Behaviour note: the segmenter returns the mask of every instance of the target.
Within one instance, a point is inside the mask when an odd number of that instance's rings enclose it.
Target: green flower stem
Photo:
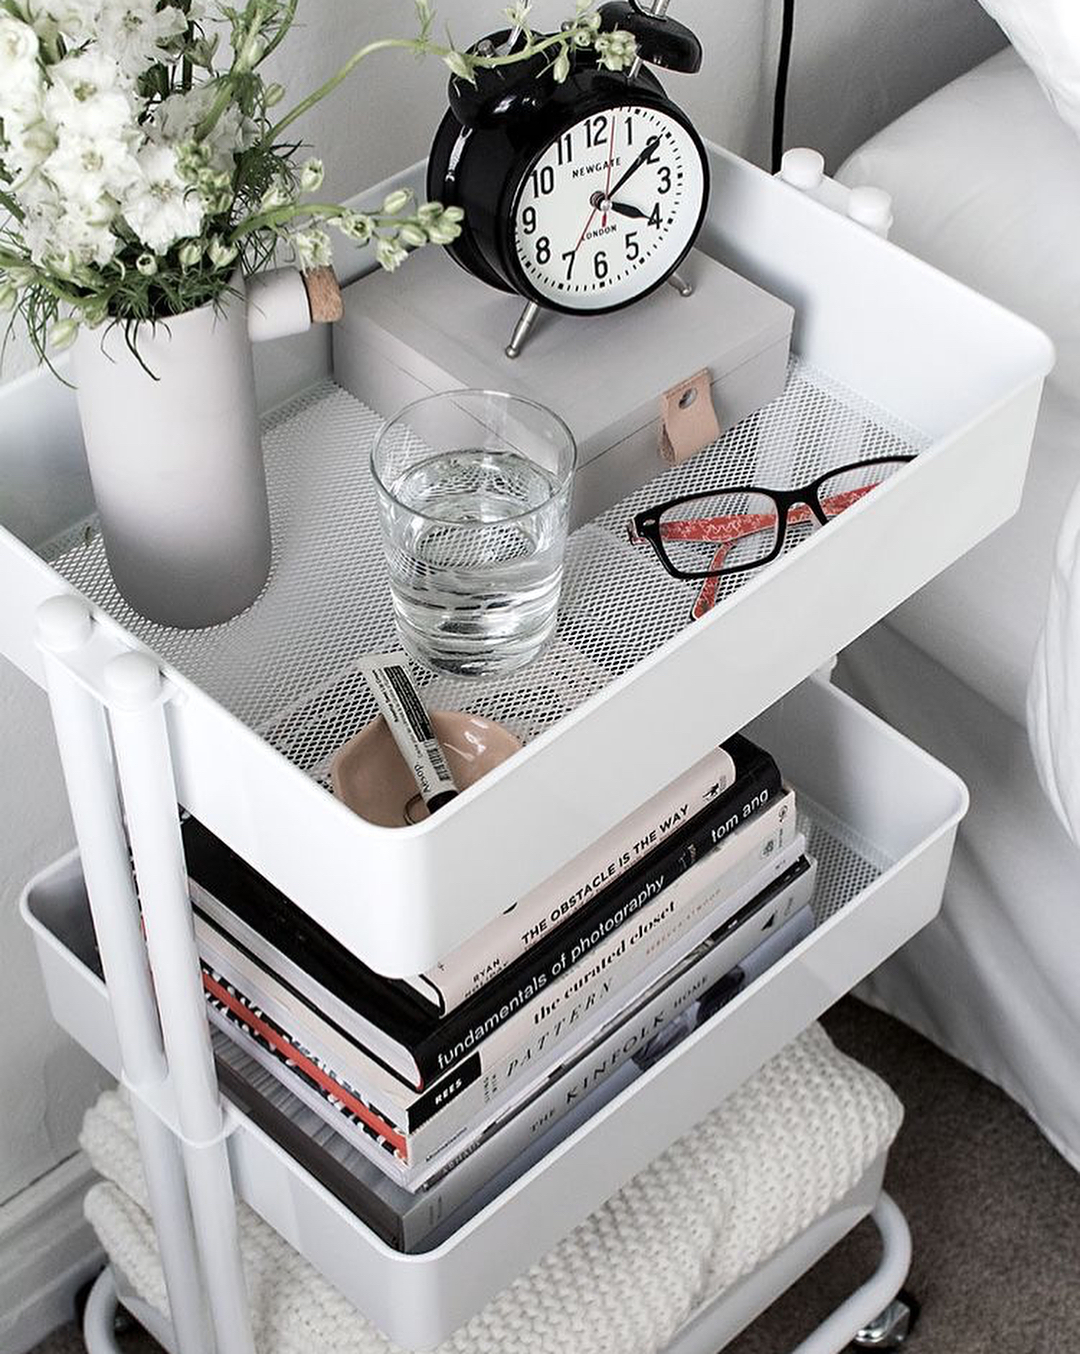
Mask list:
[[[202,142],[213,130],[231,102],[238,68],[238,54],[243,53],[258,34],[262,15],[261,7],[257,0],[249,0],[246,13],[250,16],[247,28],[238,45],[234,45],[234,60],[230,69],[221,79],[217,95],[207,114],[195,128],[194,137],[196,141]]]
[[[347,209],[337,204],[307,204],[293,203],[250,217],[234,229],[228,237],[229,244],[236,244],[249,234],[264,228],[277,229],[298,217],[309,216],[331,219],[342,215]]]
[[[238,244],[245,236],[262,229],[279,229],[295,219],[311,217],[326,220],[333,220],[349,214],[350,209],[337,204],[315,204],[296,203],[286,205],[250,218],[235,228],[228,238],[229,244]],[[371,219],[375,230],[404,223],[407,218],[376,213],[359,213]]]
[[[268,44],[255,66],[261,65],[281,43],[293,25],[296,16],[299,0],[289,0],[286,12],[281,21],[277,32]]]
[[[25,214],[13,196],[0,189],[0,207],[2,207],[20,224],[24,222],[25,218]]]

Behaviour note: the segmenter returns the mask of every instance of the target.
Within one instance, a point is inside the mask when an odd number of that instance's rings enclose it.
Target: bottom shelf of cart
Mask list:
[[[801,797],[811,850],[821,862],[815,904],[816,929],[805,941],[440,1246],[424,1254],[404,1255],[392,1250],[247,1119],[236,1113],[230,1147],[237,1192],[392,1339],[409,1348],[429,1348],[448,1336],[674,1141],[689,1131],[797,1034],[937,915],[957,827],[967,807],[967,792],[956,776],[835,688],[812,679],[763,715],[749,730],[775,757]],[[22,910],[34,932],[52,1008],[60,1024],[114,1073],[119,1063],[107,991],[99,976],[89,907],[76,856],[55,865],[28,888]]]

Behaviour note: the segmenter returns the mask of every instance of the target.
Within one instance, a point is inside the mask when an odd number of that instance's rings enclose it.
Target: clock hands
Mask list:
[[[629,204],[614,202],[610,202],[610,210],[617,214],[634,219],[640,219],[645,220],[649,219],[649,214],[643,210],[635,206]]]
[[[662,138],[659,136],[655,136],[650,139],[641,153],[606,196],[610,197],[616,196],[630,179],[653,155],[660,145]]]
[[[608,186],[602,191],[594,192],[590,199],[594,211],[578,243],[579,248],[587,233],[597,212],[602,211],[605,226],[608,213],[612,212],[634,219],[648,219],[647,213],[631,205],[614,201],[615,197],[639,169],[651,160],[662,140],[660,136],[651,137],[643,150],[614,186],[610,186],[611,173],[614,156],[614,119],[611,147],[607,169]]]
[[[615,120],[612,118],[612,132],[609,147],[609,157],[607,167],[607,185],[604,190],[597,190],[590,196],[591,214],[573,252],[577,253],[585,239],[597,214],[603,212],[603,225],[606,226],[609,212],[633,219],[649,220],[649,214],[636,206],[615,201],[615,197],[634,175],[652,158],[662,141],[660,136],[651,137],[640,154],[612,188],[610,184],[615,155]]]

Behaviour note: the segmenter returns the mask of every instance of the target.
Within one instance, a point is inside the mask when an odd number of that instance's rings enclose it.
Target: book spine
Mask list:
[[[247,1010],[241,1007],[241,1013],[220,998],[215,990],[208,993],[208,1012],[212,1023],[265,1070],[281,1081],[302,1104],[316,1113],[346,1141],[393,1180],[405,1187],[412,1185],[412,1174],[393,1134],[385,1132],[359,1112],[348,1090],[326,1069],[321,1077],[311,1071],[308,1054],[296,1059],[285,1045],[266,1038],[261,1017],[252,1021]]]
[[[417,1169],[427,1168],[487,1117],[520,1100],[546,1071],[619,1015],[621,993],[635,989],[635,996],[662,976],[675,970],[689,953],[781,879],[799,860],[805,848],[804,840],[796,835],[790,845],[762,867],[758,860],[744,867],[741,882],[716,884],[700,881],[684,907],[672,906],[676,899],[660,900],[649,913],[632,924],[632,932],[608,943],[591,967],[595,972],[568,979],[550,992],[541,1009],[520,1018],[520,1029],[507,1032],[505,1048],[492,1049],[480,1075],[453,1098],[435,1105],[438,1112],[425,1120],[423,1101],[411,1110],[408,1143],[409,1162]]]
[[[733,785],[736,770],[730,753],[720,745],[664,790],[635,812],[430,970],[408,981],[415,991],[444,1013],[454,1010],[500,974],[546,936],[556,925],[572,916]]]
[[[249,964],[246,970],[227,939],[196,916],[197,939],[203,959],[262,1012],[303,1047],[318,1065],[348,1086],[353,1097],[408,1143],[407,1158],[414,1162],[439,1149],[517,1088],[524,1076],[534,1080],[559,1054],[567,1039],[577,1040],[583,1033],[608,1019],[601,1004],[594,1009],[586,992],[560,1015],[537,1025],[531,1012],[523,1011],[491,1041],[422,1093],[412,1093],[389,1077],[357,1045],[280,986],[274,976]],[[731,912],[778,877],[802,854],[796,827],[795,797],[790,792],[729,837],[684,879],[699,892],[711,878],[719,881],[714,895],[726,891]],[[652,945],[649,953],[663,954],[662,946]],[[711,902],[693,914],[711,910]]]
[[[497,1115],[491,1113],[466,1137],[461,1137],[430,1158],[410,1165],[389,1140],[356,1115],[350,1091],[329,1072],[315,1077],[305,1054],[297,1057],[267,1039],[262,1018],[239,1018],[222,1002],[212,998],[208,1007],[212,1022],[282,1085],[403,1190],[417,1190],[447,1176],[448,1171],[471,1158],[479,1144],[496,1142],[504,1127],[524,1109],[535,1108],[541,1098],[553,1095],[557,1077],[565,1090],[568,1082],[561,1072],[546,1076],[537,1088],[537,1079]],[[774,884],[771,896],[755,895],[727,926],[708,934],[699,927],[673,979],[660,985],[654,1001],[664,1001],[666,989],[684,981],[691,970],[709,974],[707,986],[757,948],[762,933],[780,929],[811,897],[817,867],[803,859],[804,870],[786,883]],[[598,1067],[601,1047],[616,1048],[620,1027],[625,1034],[647,1006],[643,1001],[598,1040],[580,1041],[559,1064],[582,1077],[585,1066]],[[443,1205],[430,1220],[432,1225],[449,1211]]]
[[[599,895],[567,921],[561,917],[550,935],[443,1021],[412,1051],[424,1086],[443,1075],[531,1003],[543,999],[544,993],[573,965],[582,961],[606,938],[610,938],[716,848],[724,840],[783,793],[779,773],[771,758],[762,755],[761,760],[710,808]]]
[[[545,1136],[569,1113],[636,1057],[668,1025],[693,1005],[732,967],[738,964],[754,938],[736,934],[720,944],[698,946],[701,955],[661,992],[586,1051],[557,1066],[530,1098],[493,1122],[479,1140],[453,1157],[417,1196],[417,1200],[439,1201],[428,1215],[436,1221],[452,1214],[484,1183]],[[770,915],[767,908],[760,920]]]
[[[559,1049],[560,1029],[537,1028],[526,1009],[497,1036],[420,1094],[409,1090],[387,1073],[360,1047],[236,947],[210,923],[196,913],[195,927],[202,958],[274,1022],[302,1044],[322,1067],[333,1069],[370,1111],[420,1148],[417,1133],[439,1145],[465,1129],[497,1099],[517,1073],[539,1074]],[[796,805],[790,792],[723,841],[708,857],[708,876],[723,878],[723,886],[735,896],[751,882],[763,889],[798,857],[792,845],[796,836]],[[562,1030],[576,1036],[599,1019],[586,1012],[575,1018],[573,1008]],[[703,862],[693,875],[694,884],[701,883]]]
[[[197,945],[204,967],[222,978],[240,995],[247,1006],[255,1006],[279,1029],[307,1048],[321,1064],[334,1068],[349,1081],[355,1092],[382,1119],[403,1133],[407,1132],[409,1107],[420,1095],[384,1069],[331,1024],[313,1013],[271,974],[233,946],[228,939],[197,915],[195,921]]]

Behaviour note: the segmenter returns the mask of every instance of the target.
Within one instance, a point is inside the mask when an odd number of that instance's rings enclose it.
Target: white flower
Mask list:
[[[2,157],[9,171],[15,175],[17,180],[31,180],[34,173],[54,150],[56,142],[51,128],[40,114],[28,116],[25,121],[11,114],[4,121],[4,134],[7,140]],[[29,187],[29,182],[16,184],[21,199],[23,189]]]
[[[299,185],[302,193],[315,193],[323,184],[325,171],[323,162],[315,157],[305,162],[301,169],[299,177]]]
[[[305,272],[315,268],[331,266],[333,259],[331,240],[326,231],[319,227],[310,227],[304,230],[294,232],[290,238],[298,266]]]
[[[290,203],[292,199],[290,187],[283,175],[277,175],[264,192],[260,201],[259,212],[265,213],[274,211]]]
[[[115,57],[121,68],[128,76],[135,78],[166,57],[160,46],[186,32],[188,19],[176,5],[169,4],[158,9],[156,0],[109,0],[102,12],[98,39],[106,50]]]
[[[45,112],[60,129],[66,129],[90,138],[137,133],[137,110],[119,66],[112,58],[91,49],[83,53],[65,58],[51,69],[52,85],[44,99]]]
[[[637,46],[635,36],[624,29],[599,33],[595,39],[595,46],[601,66],[613,71],[618,71],[632,66],[637,54]]]
[[[337,219],[335,223],[343,234],[362,245],[368,244],[374,236],[377,224],[374,218],[367,214],[344,210]]]
[[[191,140],[196,128],[209,111],[216,93],[211,85],[202,85],[189,92],[171,95],[157,107],[153,121],[153,138],[161,143],[179,143]],[[249,147],[258,133],[255,124],[244,117],[236,105],[231,105],[221,117],[208,137],[200,144],[209,157],[209,164],[215,171],[233,173],[235,154]]]
[[[394,272],[408,258],[408,251],[395,239],[383,237],[378,240],[376,246],[376,255],[378,262],[383,269],[389,272]]]
[[[43,36],[51,37],[59,30],[74,46],[80,46],[95,36],[101,12],[101,0],[37,0],[32,15],[35,28]]]
[[[0,117],[5,119],[34,114],[40,107],[43,91],[43,82],[38,61],[38,39],[33,29],[26,23],[0,9]]]
[[[564,48],[560,52],[553,65],[553,77],[555,82],[559,84],[565,83],[570,74],[571,68],[571,61],[568,51]]]
[[[141,242],[156,254],[164,254],[179,240],[200,236],[206,211],[199,195],[189,189],[179,174],[175,149],[165,145],[148,144],[137,155],[139,178],[122,200],[122,209],[124,217]]]
[[[181,246],[178,252],[178,257],[181,267],[186,270],[198,265],[203,255],[203,244],[198,241],[188,241]]]
[[[136,268],[141,275],[148,277],[154,276],[158,271],[158,261],[155,255],[148,252],[140,254],[136,262]]]
[[[137,160],[120,137],[89,138],[78,133],[64,131],[56,148],[44,163],[41,170],[67,200],[90,204],[97,203],[107,196],[117,199],[137,180],[139,172]]]
[[[112,216],[110,208],[65,201],[55,194],[52,198],[43,196],[27,214],[21,226],[22,237],[35,263],[61,277],[72,278],[87,268],[104,266],[113,258],[119,246],[119,240],[111,230]]]

